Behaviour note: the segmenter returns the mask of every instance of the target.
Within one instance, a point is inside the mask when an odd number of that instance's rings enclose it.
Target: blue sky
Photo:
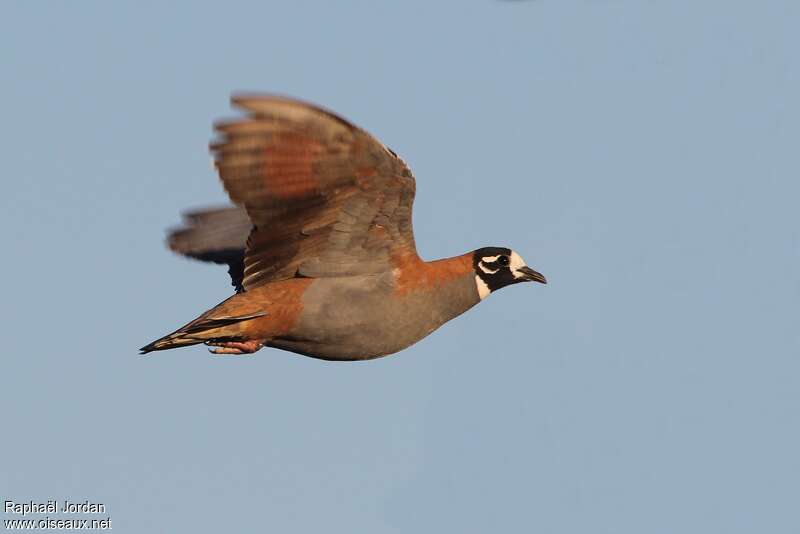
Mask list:
[[[0,9],[0,96],[5,193],[2,198],[4,329],[0,494],[4,500],[83,499],[106,503],[116,532],[521,532],[630,534],[797,533],[800,468],[800,335],[797,328],[800,273],[797,142],[800,125],[797,2],[552,1],[502,2],[451,2],[7,3]],[[181,209],[226,202],[206,152],[213,120],[232,115],[227,96],[241,90],[280,92],[323,104],[371,131],[408,161],[419,181],[414,222],[419,253],[430,260],[489,245],[510,246],[549,278],[549,285],[508,288],[399,355],[366,363],[332,364],[269,349],[248,358],[212,358],[201,347],[138,357],[136,349],[224,299],[231,291],[224,269],[174,257],[163,246],[164,229],[178,222]]]

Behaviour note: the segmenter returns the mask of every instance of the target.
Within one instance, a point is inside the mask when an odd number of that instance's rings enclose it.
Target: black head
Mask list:
[[[527,266],[524,261],[517,253],[510,249],[497,247],[484,247],[473,252],[473,268],[475,272],[479,295],[482,300],[492,292],[503,287],[517,283],[531,281],[546,283],[545,277]]]

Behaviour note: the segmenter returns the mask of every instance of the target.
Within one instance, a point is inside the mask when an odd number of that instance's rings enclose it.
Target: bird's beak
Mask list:
[[[538,272],[532,269],[527,266],[524,266],[517,269],[515,271],[522,274],[521,279],[525,281],[535,281],[543,284],[547,283],[545,276]]]

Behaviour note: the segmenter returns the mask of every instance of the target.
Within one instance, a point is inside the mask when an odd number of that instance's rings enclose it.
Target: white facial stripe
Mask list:
[[[497,273],[499,269],[493,269],[495,270],[490,269],[484,265],[483,261],[479,262],[479,268],[485,273],[489,274],[493,274]]]
[[[478,292],[481,300],[485,299],[491,292],[488,286],[480,277],[476,275],[475,278]]]
[[[512,251],[510,258],[509,267],[515,279],[524,276],[524,274],[518,272],[518,269],[527,266],[525,262],[516,252]]]
[[[492,263],[496,261],[500,256],[498,255],[494,255],[496,256],[492,256],[482,257],[482,261],[488,263]]]

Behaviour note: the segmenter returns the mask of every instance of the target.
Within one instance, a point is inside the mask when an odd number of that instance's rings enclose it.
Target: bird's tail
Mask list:
[[[174,332],[156,340],[141,348],[141,354],[145,354],[150,352],[200,344],[210,341],[222,341],[234,339],[232,330],[227,327],[246,320],[252,319],[266,315],[266,311],[252,314],[239,316],[208,317],[204,315],[182,327]]]

